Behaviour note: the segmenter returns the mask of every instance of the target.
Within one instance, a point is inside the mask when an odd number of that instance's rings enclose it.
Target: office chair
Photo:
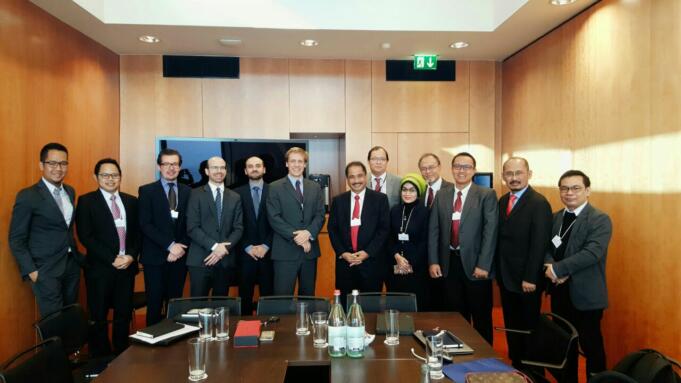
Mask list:
[[[298,302],[304,302],[308,304],[308,314],[319,311],[328,313],[330,310],[330,305],[328,299],[322,297],[306,296],[263,296],[258,299],[256,313],[258,315],[279,315],[296,314]]]
[[[358,301],[364,313],[381,313],[389,309],[395,309],[401,312],[417,312],[417,302],[416,295],[412,293],[406,293],[390,292],[386,293],[376,292],[358,293]],[[346,313],[353,301],[352,294],[347,294],[347,304]]]
[[[230,315],[235,316],[241,316],[241,300],[239,297],[219,296],[207,296],[205,297],[175,298],[170,300],[168,303],[167,312],[167,318],[174,319],[180,318],[182,314],[184,314],[193,309],[225,307],[229,308]]]
[[[73,383],[74,379],[69,360],[62,346],[61,340],[57,337],[52,337],[41,342],[13,356],[7,361],[0,366],[0,382],[9,383],[46,382],[59,383]]]

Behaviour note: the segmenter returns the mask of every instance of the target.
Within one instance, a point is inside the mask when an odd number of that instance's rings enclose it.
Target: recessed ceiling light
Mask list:
[[[389,49],[391,48],[391,44],[389,42],[385,42],[381,44],[381,48],[384,49]]]
[[[575,2],[577,0],[550,0],[550,4],[558,6],[561,6],[571,4]]]
[[[150,35],[143,35],[138,37],[139,41],[152,44],[152,43],[156,43],[160,42],[160,39],[154,36]]]
[[[464,48],[469,46],[470,45],[466,42],[462,41],[458,41],[451,44],[450,45],[451,48],[459,49]]]
[[[300,45],[307,47],[313,47],[319,45],[318,41],[310,39],[307,39],[300,41]]]
[[[220,44],[224,46],[239,46],[242,44],[242,40],[238,39],[234,39],[222,38],[224,39],[219,39]]]

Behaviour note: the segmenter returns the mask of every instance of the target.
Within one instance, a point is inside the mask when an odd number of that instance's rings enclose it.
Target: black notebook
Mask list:
[[[180,324],[168,319],[166,319],[158,323],[137,331],[136,334],[143,337],[152,338],[158,337],[184,328],[184,325]]]
[[[411,314],[400,313],[399,318],[399,331],[400,335],[411,335],[414,331],[414,323],[413,318]],[[383,313],[378,313],[376,321],[376,334],[386,334],[386,326],[385,317]]]

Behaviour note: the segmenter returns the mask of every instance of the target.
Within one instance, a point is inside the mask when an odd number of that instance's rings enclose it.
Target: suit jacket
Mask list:
[[[552,214],[550,205],[544,196],[537,192],[529,186],[516,202],[509,216],[506,214],[510,193],[506,193],[499,201],[498,207],[499,213],[497,251],[496,255],[497,275],[507,290],[517,293],[522,293],[522,280],[537,285],[539,291],[543,285],[544,279],[543,266],[546,246],[550,239],[552,220]]]
[[[106,200],[102,193],[99,189],[79,197],[76,212],[76,227],[79,239],[87,251],[87,262],[90,275],[96,275],[101,273],[116,271],[112,264],[119,253],[119,239],[113,216],[109,206],[110,202]],[[126,193],[118,192],[125,209],[126,227],[126,254],[132,256],[134,261],[126,270],[134,275],[138,269],[137,263],[140,247],[140,236],[137,198]]]
[[[67,193],[74,208],[70,226],[67,226],[63,216],[56,202],[42,179],[37,183],[22,190],[17,194],[9,227],[9,246],[18,264],[21,275],[26,278],[29,273],[38,270],[40,274],[52,276],[61,276],[65,270],[69,247],[81,265],[84,261],[83,255],[78,252],[74,234],[75,210],[75,191],[71,186],[64,184],[63,188]]]
[[[494,276],[493,261],[496,244],[496,236],[498,215],[497,210],[497,199],[494,190],[476,185],[472,183],[463,206],[459,232],[460,252],[464,269],[470,280],[475,280],[472,275],[476,266],[489,272],[489,279]],[[437,194],[433,203],[429,223],[429,265],[439,264],[444,278],[448,275],[450,259],[450,247],[452,219],[455,187],[442,188]]]
[[[385,179],[387,194],[386,194],[390,208],[400,203],[401,199],[401,187],[400,185],[401,181],[401,177],[390,173],[386,173],[386,179]],[[369,177],[373,177],[370,173]]]
[[[579,310],[591,310],[608,308],[608,298],[606,280],[606,263],[607,251],[612,232],[612,223],[608,215],[589,204],[587,204],[577,217],[572,228],[563,260],[557,261],[553,258],[556,248],[551,243],[544,262],[553,264],[553,269],[557,277],[561,278],[567,276],[572,304]],[[558,234],[563,221],[564,208],[553,214],[553,225],[551,233],[552,238]]]
[[[139,223],[142,234],[142,248],[140,262],[146,265],[161,265],[165,263],[169,252],[168,247],[174,242],[189,246],[190,241],[186,228],[186,221],[187,207],[191,188],[181,183],[176,183],[178,219],[174,220],[171,216],[169,202],[166,193],[160,180],[140,187],[138,192],[139,198]],[[183,257],[176,262],[185,262],[187,257]]]
[[[368,260],[383,260],[390,227],[388,199],[384,194],[367,189],[365,195],[361,212],[361,225],[358,232],[357,246],[358,250],[365,250],[369,256]],[[348,191],[334,197],[331,207],[327,227],[332,246],[337,257],[346,252],[354,252],[352,248],[350,223],[351,219],[351,205],[352,192]]]
[[[454,184],[445,180],[443,177],[442,180],[441,186],[437,193],[439,194],[441,191],[447,188],[454,187]],[[426,189],[424,193],[425,194],[420,197],[421,204],[425,206],[425,202],[427,198],[427,186]]]
[[[212,252],[211,247],[217,243],[228,242],[232,244],[227,248],[231,252],[221,260],[220,264],[224,267],[234,267],[236,263],[236,254],[232,251],[237,245],[243,234],[243,224],[241,199],[238,194],[226,188],[223,189],[222,200],[222,211],[221,224],[218,228],[217,210],[210,186],[208,184],[192,190],[188,203],[187,214],[187,232],[192,241],[187,258],[187,266],[205,266],[204,259]]]
[[[270,188],[268,184],[264,182],[261,192],[257,218],[256,218],[253,198],[251,192],[250,186],[248,183],[239,187],[234,190],[240,196],[242,205],[244,231],[238,248],[241,252],[245,253],[246,247],[256,245],[267,245],[271,250],[266,254],[266,258],[270,256],[272,246],[273,232],[268,220],[267,213],[266,203]]]
[[[297,260],[303,257],[307,259],[313,259],[320,256],[320,250],[317,238],[325,219],[325,207],[322,192],[318,184],[307,179],[303,179],[303,186],[304,202],[302,208],[296,197],[295,191],[288,177],[286,176],[271,183],[267,202],[267,213],[270,224],[274,232],[272,245],[273,249],[272,260]],[[312,250],[306,254],[301,246],[295,245],[293,232],[298,230],[308,230],[311,234],[311,240]]]

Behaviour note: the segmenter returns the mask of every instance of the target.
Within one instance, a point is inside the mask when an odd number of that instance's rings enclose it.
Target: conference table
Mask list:
[[[421,361],[412,356],[411,347],[421,356],[425,356],[424,346],[411,335],[400,335],[400,345],[390,347],[384,344],[385,335],[378,335],[366,349],[364,357],[360,359],[342,358],[331,358],[326,349],[313,348],[312,335],[302,336],[295,335],[295,315],[282,315],[278,323],[270,324],[265,328],[276,332],[274,341],[260,344],[257,348],[234,348],[233,335],[237,318],[230,318],[230,340],[222,342],[213,341],[208,343],[206,370],[208,377],[201,382],[276,382],[295,381],[294,376],[306,376],[305,381],[320,381],[319,376],[324,376],[324,380],[336,383],[341,382],[418,382],[421,376]],[[113,361],[105,371],[97,378],[95,382],[140,382],[144,383],[188,381],[188,356],[186,338],[166,346],[153,346],[133,344]],[[454,356],[454,362],[498,357],[490,345],[457,313],[433,312],[417,313],[400,313],[412,316],[416,329],[428,330],[437,328],[450,330],[474,350],[474,354]],[[365,314],[367,332],[375,333],[377,314]],[[248,317],[243,319],[265,319],[267,317]]]

